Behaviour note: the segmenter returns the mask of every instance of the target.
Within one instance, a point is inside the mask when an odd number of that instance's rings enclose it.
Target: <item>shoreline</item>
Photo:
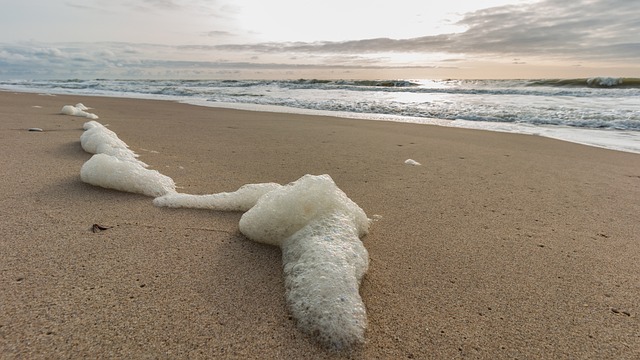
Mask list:
[[[497,132],[540,136],[573,143],[612,150],[640,154],[640,132],[628,130],[599,129],[562,126],[521,124],[515,123],[457,120],[403,116],[399,115],[333,111],[260,104],[212,102],[205,99],[194,99],[186,97],[163,95],[124,93],[102,94],[77,94],[67,91],[56,92],[51,89],[44,89],[44,95],[51,94],[58,96],[78,96],[118,98],[122,99],[168,101],[211,108],[238,110],[242,111],[267,112],[300,115],[335,117],[347,119],[407,123],[426,125],[431,125]],[[4,88],[0,91],[40,94],[36,89],[22,89],[12,90]]]
[[[496,358],[577,358],[632,359],[640,356],[637,280],[640,273],[637,215],[640,211],[640,155],[591,147],[542,137],[412,124],[200,107],[166,101],[67,95],[47,96],[25,93],[0,92],[2,167],[5,171],[0,205],[4,235],[0,241],[0,262],[3,274],[0,295],[0,350],[5,358],[89,357],[230,358]],[[248,241],[238,230],[239,213],[154,207],[149,197],[94,187],[79,181],[80,166],[91,157],[78,144],[85,118],[59,115],[62,106],[84,103],[152,168],[174,179],[182,193],[203,194],[232,191],[247,183],[276,182],[286,184],[306,174],[326,174],[375,221],[363,241],[371,261],[359,291],[369,314],[365,345],[349,354],[328,352],[299,330],[286,307],[280,249]],[[91,224],[111,226],[108,230],[93,234]],[[405,159],[417,160],[422,166],[405,166]],[[30,127],[42,128],[44,132],[27,132]]]

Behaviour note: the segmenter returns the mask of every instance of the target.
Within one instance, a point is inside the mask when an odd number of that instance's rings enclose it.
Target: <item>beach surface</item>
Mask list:
[[[640,359],[640,155],[584,146],[541,137],[422,125],[210,108],[163,101],[0,92],[0,193],[0,357],[4,359],[106,358],[371,359],[436,359],[469,358],[496,359]],[[244,184],[269,182],[288,183],[306,174],[329,174],[340,188],[374,220],[363,242],[370,255],[370,267],[359,289],[369,316],[365,344],[346,353],[331,353],[298,329],[286,306],[280,249],[251,242],[237,230],[242,213],[155,207],[149,197],[91,186],[80,181],[80,166],[92,156],[82,150],[79,140],[86,118],[59,115],[61,107],[83,102],[152,168],[174,179],[181,192],[202,195],[235,190]],[[93,233],[93,223],[111,228]],[[406,165],[407,158],[423,165]]]

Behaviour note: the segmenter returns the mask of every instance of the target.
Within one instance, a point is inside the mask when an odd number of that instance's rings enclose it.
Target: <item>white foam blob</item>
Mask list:
[[[418,162],[412,159],[406,159],[404,163],[408,165],[416,166],[420,166],[421,164]]]
[[[268,192],[283,186],[276,183],[262,183],[260,184],[248,184],[241,187],[236,192],[226,192],[208,195],[194,195],[178,193],[171,193],[158,197],[153,200],[154,205],[162,207],[206,209],[224,211],[246,211],[255,205],[259,198]]]
[[[155,170],[147,169],[138,162],[122,160],[114,156],[103,154],[95,154],[88,161],[83,164],[80,173],[82,181],[97,186],[155,197],[161,196],[171,192],[175,192],[175,183],[171,178],[162,174]]]
[[[105,154],[117,157],[121,160],[136,162],[146,168],[148,165],[136,159],[139,156],[129,149],[128,145],[117,136],[116,133],[108,129],[96,121],[92,121],[84,124],[82,127],[86,129],[80,138],[81,146],[86,152],[94,154]]]
[[[335,349],[342,349],[364,342],[364,335],[367,324],[366,309],[359,293],[360,282],[368,268],[368,253],[359,238],[350,215],[340,211],[313,221],[290,237],[286,239],[282,246],[284,271],[287,303],[291,312],[297,320],[299,328],[309,334],[316,335],[323,344]]]
[[[91,153],[96,154],[98,145],[103,144],[108,144],[113,147],[126,148],[127,150],[128,146],[124,141],[120,140],[116,134],[112,131],[103,126],[95,126],[91,127],[82,134],[80,138],[81,145],[83,149],[87,152]]]
[[[305,175],[297,181],[267,193],[248,211],[242,216],[239,226],[242,233],[254,241],[281,246],[283,254],[283,262],[288,305],[300,328],[308,334],[317,335],[320,341],[331,348],[340,349],[363,342],[366,325],[366,310],[358,291],[361,280],[368,267],[368,253],[359,238],[367,233],[370,222],[365,213],[337,187],[329,175]]]
[[[84,130],[88,130],[95,127],[103,127],[105,126],[95,120],[91,120],[91,121],[86,122],[83,124],[83,128]]]
[[[91,119],[98,119],[98,116],[94,114],[84,111],[89,109],[80,103],[75,106],[71,105],[66,105],[61,109],[61,113],[67,115],[75,116],[84,117]],[[78,105],[81,105],[81,108],[78,107]]]
[[[85,111],[90,109],[92,108],[87,107],[83,104],[81,103],[79,103],[75,105],[75,108],[80,109],[78,110]]]
[[[276,190],[267,193],[259,199],[256,205],[243,215],[240,221],[240,230],[252,240],[263,243],[280,246],[285,239],[304,227],[313,219],[319,218],[340,210],[352,215],[359,236],[363,236],[368,230],[369,221],[363,210],[346,196],[336,185],[330,176],[325,174],[320,176],[306,175],[296,181]]]

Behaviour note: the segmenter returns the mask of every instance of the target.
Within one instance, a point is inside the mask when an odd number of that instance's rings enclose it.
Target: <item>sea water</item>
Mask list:
[[[122,80],[0,81],[0,87],[5,89],[67,94],[96,95],[165,99],[200,105],[266,111],[328,115],[365,119],[420,123],[539,135],[618,150],[640,153],[640,78],[627,78],[600,77],[596,78],[572,79],[514,80],[383,80],[366,81],[346,80],[282,80],[278,81],[246,80]]]

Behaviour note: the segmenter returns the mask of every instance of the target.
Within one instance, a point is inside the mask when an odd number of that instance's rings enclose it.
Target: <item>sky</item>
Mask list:
[[[98,78],[245,79],[298,78],[440,79],[445,78],[567,78],[601,76],[640,77],[640,1],[635,0],[361,0],[59,0],[0,0],[0,79],[93,79]]]

